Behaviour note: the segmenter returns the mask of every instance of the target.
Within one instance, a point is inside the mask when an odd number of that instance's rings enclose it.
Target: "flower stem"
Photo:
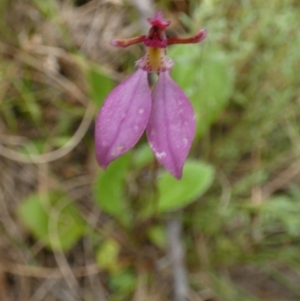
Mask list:
[[[185,264],[184,259],[184,249],[181,236],[182,224],[182,219],[181,212],[175,212],[177,213],[172,213],[169,217],[167,221],[167,233],[168,243],[169,247],[168,254],[171,266],[173,276],[174,296],[174,301],[186,301],[188,293],[188,287]]]

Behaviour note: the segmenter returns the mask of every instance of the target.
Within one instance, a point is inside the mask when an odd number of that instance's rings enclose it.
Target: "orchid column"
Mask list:
[[[145,130],[151,148],[157,160],[177,179],[181,179],[183,165],[187,157],[194,138],[196,126],[193,109],[188,99],[180,87],[171,79],[170,74],[173,64],[173,60],[166,56],[166,46],[174,44],[198,43],[206,37],[206,31],[202,30],[192,37],[186,38],[167,38],[164,31],[170,22],[164,20],[161,12],[157,12],[153,18],[148,19],[151,27],[147,36],[141,36],[128,39],[112,40],[110,45],[124,48],[137,43],[143,42],[146,47],[146,55],[136,62],[138,70],[111,91],[104,103],[97,118],[95,131],[96,157],[101,167],[106,168],[115,159],[133,147],[138,141]],[[159,74],[158,80],[152,92],[149,87],[147,73],[152,72]]]

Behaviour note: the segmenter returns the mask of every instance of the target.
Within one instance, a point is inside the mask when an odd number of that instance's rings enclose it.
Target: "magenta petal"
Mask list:
[[[152,18],[149,18],[147,19],[149,23],[153,26],[156,26],[163,30],[167,27],[169,26],[170,22],[164,20],[163,15],[161,11],[158,11],[154,14],[156,15]]]
[[[171,78],[168,72],[161,72],[157,83],[152,93],[153,102],[152,105],[152,109],[147,127],[147,136],[151,147],[158,161],[173,175],[178,179],[180,179],[182,175],[182,168],[190,149],[195,133],[196,125],[192,106],[184,93],[181,89]]]
[[[113,89],[107,97],[100,111],[96,121],[95,130],[95,139],[96,155],[99,165],[105,168],[109,165],[111,161],[115,159],[127,151],[135,145],[143,133],[147,125],[151,109],[151,92],[148,83],[147,73],[139,68],[137,71]]]

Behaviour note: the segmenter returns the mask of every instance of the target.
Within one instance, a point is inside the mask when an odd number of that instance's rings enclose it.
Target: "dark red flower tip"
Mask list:
[[[166,21],[163,17],[163,15],[161,11],[157,11],[154,16],[153,18],[149,18],[147,19],[149,23],[153,26],[157,26],[159,28],[163,30],[170,25],[170,21]]]

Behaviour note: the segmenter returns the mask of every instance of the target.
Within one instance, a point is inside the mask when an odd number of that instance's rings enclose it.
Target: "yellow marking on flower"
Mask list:
[[[164,48],[152,47],[147,47],[146,55],[136,62],[137,66],[142,69],[148,72],[154,72],[158,73],[166,71],[171,69],[173,65],[173,61],[168,57],[167,58],[165,50]]]
[[[163,59],[165,55],[165,49],[161,48],[147,47],[147,56],[150,69],[154,72],[158,72],[160,71],[163,64]]]

